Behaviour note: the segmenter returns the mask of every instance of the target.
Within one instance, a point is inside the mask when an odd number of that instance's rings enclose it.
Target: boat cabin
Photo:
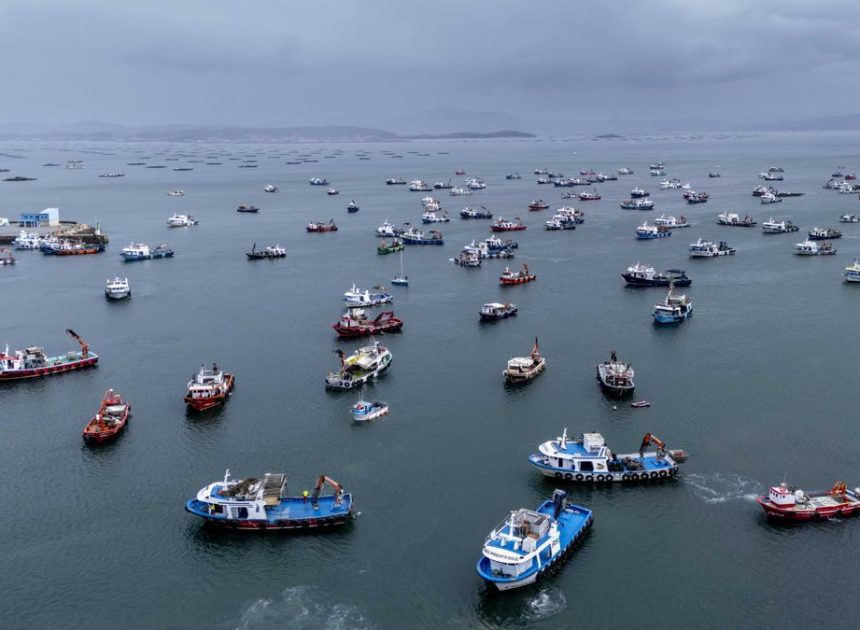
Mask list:
[[[785,483],[783,483],[778,486],[771,487],[769,491],[768,497],[775,505],[784,506],[794,506],[796,503],[797,497]],[[796,491],[802,496],[804,492],[800,491]]]

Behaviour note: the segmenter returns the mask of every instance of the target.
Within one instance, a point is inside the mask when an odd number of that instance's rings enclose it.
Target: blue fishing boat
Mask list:
[[[678,295],[674,294],[674,284],[670,282],[669,291],[664,301],[655,305],[653,313],[654,324],[672,324],[679,323],[689,318],[692,314],[692,303],[686,295]]]
[[[352,417],[357,422],[362,422],[376,419],[388,414],[389,407],[387,403],[380,401],[376,401],[370,402],[366,401],[360,396],[358,401],[352,407]]]
[[[545,476],[580,483],[631,482],[663,479],[676,476],[678,472],[678,464],[687,460],[687,454],[681,449],[667,450],[664,442],[650,433],[645,435],[638,453],[618,454],[612,452],[600,433],[587,433],[575,438],[569,438],[565,428],[563,435],[540,445],[537,453],[531,455],[528,460]],[[657,446],[657,452],[646,451],[651,444]]]
[[[640,240],[646,240],[669,237],[672,235],[671,230],[665,226],[661,225],[650,225],[646,222],[636,229],[636,238]]]
[[[512,512],[501,524],[491,531],[484,544],[482,556],[477,564],[477,572],[486,582],[502,591],[530,585],[563,562],[590,528],[593,522],[593,512],[582,506],[567,503],[564,490],[555,490],[551,499],[545,501],[535,510],[520,509]]]
[[[444,238],[441,232],[434,230],[429,231],[429,233],[425,235],[425,233],[412,227],[411,227],[400,236],[404,244],[415,245],[444,245]]]
[[[187,511],[209,523],[233,529],[269,531],[274,530],[304,530],[326,528],[346,524],[353,516],[353,503],[351,494],[343,492],[341,485],[326,476],[320,476],[312,493],[306,490],[299,496],[289,496],[287,490],[287,479],[285,474],[265,474],[262,480],[254,478],[233,480],[228,469],[223,480],[209,484],[199,491],[196,498],[188,501],[185,507]],[[327,484],[332,488],[334,494],[321,496],[322,487]]]
[[[161,244],[154,248],[150,248],[148,244],[135,244],[133,243],[128,246],[123,248],[120,254],[125,262],[172,257],[175,253],[165,244]]]

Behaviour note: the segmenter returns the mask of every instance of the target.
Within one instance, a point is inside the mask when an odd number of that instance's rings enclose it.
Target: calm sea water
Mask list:
[[[75,346],[63,329],[77,329],[101,357],[99,369],[0,387],[0,461],[4,470],[0,591],[5,627],[327,628],[628,626],[655,619],[667,626],[849,626],[847,598],[860,554],[855,543],[859,523],[835,521],[790,528],[768,525],[753,498],[783,477],[812,490],[842,479],[859,484],[857,310],[860,288],[843,284],[840,271],[860,252],[860,227],[848,225],[834,257],[798,258],[791,248],[812,225],[835,225],[839,214],[860,211],[858,199],[820,188],[839,164],[860,172],[858,135],[745,135],[609,140],[450,142],[310,146],[78,143],[2,144],[0,166],[38,181],[1,184],[0,217],[59,204],[62,217],[100,224],[112,239],[106,254],[67,260],[21,251],[16,267],[0,268],[0,339],[14,348],[41,344],[51,355]],[[649,487],[568,488],[570,498],[595,510],[594,530],[560,574],[533,588],[501,595],[486,590],[474,571],[486,533],[513,508],[535,506],[555,488],[528,465],[527,455],[566,426],[571,433],[598,430],[617,451],[635,450],[648,430],[692,455],[677,481]],[[350,287],[386,283],[399,269],[397,256],[377,256],[373,229],[384,220],[419,222],[421,194],[383,184],[389,176],[447,181],[458,167],[487,180],[488,188],[467,199],[438,195],[452,216],[444,247],[409,248],[403,260],[412,286],[395,289],[394,309],[406,322],[403,333],[383,338],[394,354],[393,368],[366,393],[391,403],[392,415],[364,427],[352,424],[348,410],[356,395],[325,392],[322,377],[337,364],[333,349],[353,350],[359,342],[338,342],[330,326],[341,313],[341,294]],[[353,525],[325,535],[267,536],[212,531],[182,510],[185,501],[229,468],[236,476],[285,471],[296,494],[325,472],[353,491],[361,515]],[[489,235],[488,222],[458,220],[463,206],[486,205],[503,217],[522,216],[528,224],[512,266],[527,261],[539,281],[505,290],[497,285],[504,261],[486,261],[480,270],[460,269],[448,261],[469,241]],[[537,186],[531,172],[542,165],[574,176],[582,168],[609,171],[628,165],[636,174],[597,186],[604,199],[575,205],[586,210],[586,223],[574,232],[543,231],[549,212],[528,213],[525,206],[537,196],[560,206],[559,189]],[[619,274],[635,261],[688,270],[696,316],[679,328],[655,329],[649,316],[663,289],[626,289]],[[224,409],[202,416],[187,414],[182,401],[186,380],[200,364],[215,361],[237,375],[236,391]],[[127,395],[135,411],[129,429],[113,446],[85,448],[79,434],[109,386]],[[593,369],[613,348],[637,370],[637,396],[652,401],[651,409],[635,410],[602,397]],[[525,388],[505,389],[500,374],[508,357],[527,353],[536,335],[548,360],[547,372]],[[774,236],[714,224],[722,210],[794,219],[804,232]],[[776,164],[787,169],[780,188],[808,193],[767,207],[749,195],[760,171]],[[662,191],[646,169],[652,160],[666,161],[666,172],[712,194],[710,203],[687,207],[678,191]],[[662,241],[636,242],[635,226],[662,213],[685,214],[694,225]],[[173,246],[174,259],[122,264],[118,250],[132,240]],[[701,236],[737,247],[736,257],[689,261],[686,246]],[[498,300],[518,303],[520,316],[494,325],[478,325],[480,304]],[[621,211],[617,205],[636,184],[648,188],[657,204],[654,213]],[[130,278],[134,297],[123,303],[106,302],[103,281],[116,273]],[[286,260],[247,262],[243,254],[253,243],[286,245]],[[191,212],[201,220],[196,229],[168,230],[164,220],[174,211]],[[306,234],[305,223],[332,218],[341,226],[337,234]],[[325,177],[342,192],[336,198],[306,183],[310,176]],[[41,163],[85,160],[83,170],[43,167]],[[260,205],[258,216],[234,212],[241,201]],[[299,154],[312,154],[319,163],[285,165]],[[256,169],[241,169],[232,157],[258,160]],[[125,165],[137,161],[168,166],[164,170]],[[124,179],[99,179],[105,171],[125,171]],[[344,210],[351,197],[362,207],[354,216]],[[165,196],[172,187],[187,191],[182,199]],[[268,182],[280,186],[279,195],[261,192]],[[521,182],[503,179],[510,170],[524,174]],[[706,178],[719,165],[722,179]]]

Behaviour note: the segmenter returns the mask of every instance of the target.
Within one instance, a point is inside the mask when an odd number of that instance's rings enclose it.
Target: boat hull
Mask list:
[[[857,515],[860,511],[860,501],[848,501],[832,506],[820,507],[813,509],[798,509],[794,506],[778,506],[769,501],[766,497],[758,497],[757,500],[770,519],[785,521],[807,521]]]
[[[90,352],[86,359],[80,359],[59,364],[35,368],[16,370],[0,370],[0,381],[17,380],[47,376],[96,366],[98,362],[98,356]]]
[[[678,464],[659,470],[602,472],[604,473],[575,472],[570,470],[563,470],[543,463],[540,456],[532,455],[529,460],[544,476],[573,483],[592,484],[620,482],[627,483],[634,483],[658,481],[663,481],[677,476],[679,469]]]
[[[676,278],[663,277],[645,278],[639,277],[625,272],[622,276],[627,284],[632,286],[653,287],[668,287],[671,281],[677,287],[685,287],[691,285],[691,281],[688,277]]]
[[[321,512],[319,516],[314,516],[299,518],[268,518],[264,520],[239,519],[229,518],[209,512],[209,504],[195,499],[189,500],[185,506],[186,511],[204,520],[206,524],[227,529],[246,531],[294,531],[294,532],[329,529],[347,524],[353,517],[351,495],[345,495],[344,501],[349,501],[349,508],[342,512],[335,514]]]
[[[225,374],[224,376],[226,383],[225,391],[216,395],[206,398],[196,398],[186,395],[184,400],[188,408],[198,411],[205,411],[221,405],[227,400],[232,392],[234,385],[234,376],[231,374]]]
[[[372,325],[352,327],[353,326],[342,326],[338,324],[331,325],[340,337],[358,337],[371,335],[390,332],[396,332],[401,330],[403,326],[403,321],[393,322],[380,325]]]

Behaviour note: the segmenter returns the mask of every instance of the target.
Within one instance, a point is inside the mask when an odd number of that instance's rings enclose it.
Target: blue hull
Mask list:
[[[549,572],[558,568],[570,555],[592,526],[594,520],[592,511],[580,505],[568,504],[566,508],[557,519],[560,536],[559,540],[560,550],[555,554],[546,559],[542,558],[540,566],[533,565],[530,570],[515,577],[509,577],[494,574],[490,567],[490,560],[482,556],[476,565],[476,569],[480,577],[489,583],[495,585],[501,590],[506,590],[532,584]],[[553,501],[547,500],[542,503],[537,512],[553,516],[555,507]]]
[[[269,531],[286,530],[304,530],[329,528],[345,524],[352,519],[352,494],[345,494],[340,504],[336,505],[333,496],[319,497],[316,510],[311,500],[300,497],[293,497],[282,499],[279,505],[270,507],[266,511],[266,519],[229,518],[223,514],[210,512],[210,504],[194,499],[188,501],[185,506],[185,510],[211,524],[232,529]]]
[[[680,323],[684,321],[692,316],[692,309],[684,314],[679,316],[668,316],[655,313],[653,316],[655,324],[661,325],[676,324]]]
[[[401,237],[404,244],[415,245],[443,245],[445,241],[441,240],[431,240],[427,239],[419,240],[412,239],[405,237]]]
[[[637,233],[636,239],[640,240],[651,240],[661,238],[669,237],[673,234],[670,232],[663,232],[665,233],[650,234],[646,235]]]

